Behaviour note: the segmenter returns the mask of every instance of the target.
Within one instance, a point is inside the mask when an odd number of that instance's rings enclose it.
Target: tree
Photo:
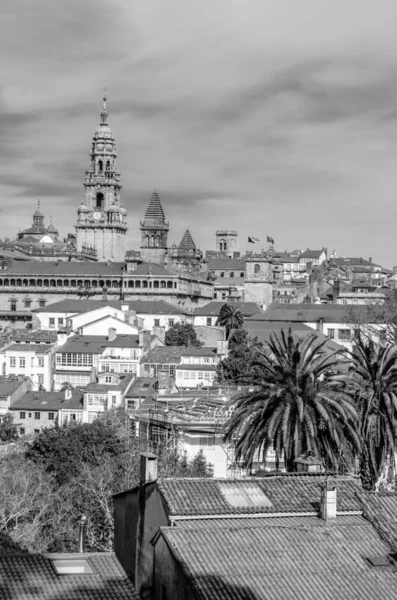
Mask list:
[[[59,485],[67,482],[71,477],[75,477],[82,464],[87,463],[97,467],[106,455],[115,456],[125,451],[125,431],[121,428],[108,421],[97,419],[93,423],[87,424],[55,425],[55,427],[43,429],[27,447],[26,457],[36,463],[42,464],[46,472],[54,474],[56,480]]]
[[[219,362],[217,366],[217,379],[220,383],[239,384],[252,384],[259,375],[261,371],[254,364],[263,348],[262,344],[257,339],[250,340],[248,332],[242,329],[233,331],[229,339],[228,348],[228,357]]]
[[[272,336],[256,365],[261,370],[261,376],[257,378],[257,388],[252,392],[244,393],[234,401],[234,412],[225,427],[225,437],[228,442],[237,438],[236,459],[242,458],[247,466],[251,466],[257,451],[264,461],[270,447],[275,449],[278,461],[283,455],[287,471],[295,470],[295,460],[303,454],[310,452],[321,458],[328,469],[337,469],[342,450],[350,457],[358,454],[360,443],[357,428],[357,413],[351,396],[346,392],[336,373],[340,359],[333,354],[325,354],[324,347],[326,341],[318,343],[316,333],[311,334],[302,339],[296,339],[289,329],[287,335],[284,331]]]
[[[397,450],[397,346],[393,345],[380,346],[375,344],[373,340],[365,340],[360,336],[356,341],[354,349],[351,354],[352,364],[348,382],[351,386],[351,395],[357,400],[359,415],[359,431],[362,441],[362,449],[360,457],[360,473],[364,489],[374,490],[382,473],[387,466],[394,464],[394,457]]]
[[[359,333],[360,331],[360,336],[365,339],[373,339],[375,342],[397,344],[397,290],[390,290],[387,294],[383,304],[376,303],[359,306],[353,305],[347,307],[344,316],[344,322],[348,324]]]
[[[216,324],[225,327],[226,333],[226,339],[229,339],[230,334],[232,330],[237,329],[237,330],[242,328],[244,320],[244,317],[238,305],[228,304],[224,304],[221,308]]]
[[[168,346],[190,346],[201,347],[202,343],[198,340],[196,332],[192,324],[182,323],[177,323],[166,331],[165,338],[165,344]]]
[[[0,442],[4,443],[14,441],[18,439],[18,431],[16,427],[13,422],[13,416],[11,413],[7,413],[0,421]]]

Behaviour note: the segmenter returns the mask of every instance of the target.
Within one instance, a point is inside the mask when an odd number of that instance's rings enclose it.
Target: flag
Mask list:
[[[269,236],[267,236],[267,242],[273,244],[275,243],[273,238]]]
[[[249,236],[248,238],[248,242],[251,243],[255,243],[260,241],[260,239],[252,236]]]

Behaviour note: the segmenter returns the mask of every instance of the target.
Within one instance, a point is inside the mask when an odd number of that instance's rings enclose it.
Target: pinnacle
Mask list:
[[[196,249],[196,247],[192,237],[188,228],[187,228],[178,247],[179,252],[183,254],[186,253],[191,252],[191,251]]]
[[[145,213],[144,219],[154,219],[158,220],[165,221],[165,216],[158,193],[155,190],[152,195],[151,199]]]

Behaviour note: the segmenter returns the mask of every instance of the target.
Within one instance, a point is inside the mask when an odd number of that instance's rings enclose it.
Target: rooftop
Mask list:
[[[255,315],[247,320],[254,321],[274,321],[297,322],[305,323],[306,322],[316,322],[320,317],[326,322],[344,322],[346,318],[346,314],[347,310],[356,312],[358,317],[361,313],[363,316],[367,314],[367,307],[363,305],[351,306],[332,304],[323,304],[292,303],[288,304],[270,304],[266,310],[260,314]]]
[[[333,526],[324,526],[324,521],[316,517],[296,517],[292,519],[260,519],[258,523],[247,525],[242,522],[236,527],[201,527],[194,521],[189,528],[171,527],[161,528],[161,534],[199,599],[224,600],[232,598],[249,598],[253,600],[317,599],[322,598],[332,599],[391,600],[395,598],[397,579],[396,569],[392,566],[381,568],[373,568],[365,558],[373,556],[390,554],[390,549],[381,539],[370,523],[360,516],[339,517]]]
[[[20,386],[23,382],[29,379],[29,378],[22,375],[12,375],[8,376],[0,376],[0,398],[7,397],[15,392]]]
[[[275,321],[266,321],[258,320],[258,321],[247,319],[243,325],[243,329],[247,330],[251,338],[256,338],[263,343],[268,343],[273,334],[279,334],[282,330],[286,332],[290,329],[299,339],[310,334],[315,334],[319,343],[326,341],[325,349],[331,352],[343,351],[343,346],[328,338],[320,332],[303,323],[299,322]]]
[[[211,270],[231,270],[235,269],[237,271],[245,271],[245,258],[216,257],[209,257],[208,260],[208,268],[211,272]]]
[[[60,276],[78,276],[82,275],[91,276],[121,276],[124,269],[124,263],[84,262],[54,261],[13,261],[7,270],[3,272],[4,278],[13,275],[46,275],[50,278]]]
[[[18,400],[12,403],[11,409],[41,410],[54,411],[63,408],[81,408],[82,393],[80,388],[75,388],[72,392],[71,398],[65,400],[65,392],[63,391],[40,392],[30,391],[25,394]]]
[[[15,343],[17,344],[12,344],[5,346],[2,350],[2,352],[6,352],[10,351],[15,352],[33,352],[37,354],[43,354],[51,352],[53,348],[53,345],[32,343]]]
[[[144,220],[153,220],[161,222],[165,220],[165,214],[157,191],[154,191],[151,197],[151,199],[147,208],[144,216]]]
[[[299,259],[304,258],[319,259],[322,254],[324,253],[324,249],[320,250],[313,250],[307,249],[307,250],[301,253],[299,257]]]
[[[163,479],[158,481],[159,488],[172,516],[192,516],[291,513],[318,513],[320,503],[321,487],[324,482],[324,473],[314,475],[291,475],[233,480],[229,479]],[[361,511],[361,505],[356,493],[360,486],[351,478],[338,478],[335,483],[338,493],[338,511]],[[254,498],[255,502],[246,501],[248,497]]]
[[[119,383],[115,385],[109,384],[91,383],[87,385],[84,389],[84,393],[96,392],[100,392],[119,391],[124,392],[135,376],[134,374],[130,374],[126,375],[121,375],[120,378]]]
[[[57,331],[39,330],[23,330],[15,329],[10,333],[11,340],[15,342],[18,341],[29,342],[33,341],[36,342],[38,341],[56,343],[57,341]]]
[[[58,353],[68,353],[72,352],[79,353],[102,354],[106,347],[128,348],[139,347],[139,336],[132,334],[118,334],[114,340],[110,341],[108,340],[107,336],[81,335],[76,335],[68,339],[64,345],[58,349]]]
[[[237,306],[241,311],[244,317],[250,317],[259,313],[263,313],[262,306],[254,302],[234,302],[216,301],[212,301],[203,306],[204,307],[199,307],[194,310],[194,316],[219,316],[220,311],[222,307],[226,304],[229,306]]]
[[[193,346],[189,347],[177,346],[163,346],[154,348],[142,358],[142,363],[165,364],[179,364],[182,356],[216,356],[216,349],[212,347],[204,347],[198,348]]]
[[[128,310],[134,311],[138,314],[187,314],[183,310],[165,301],[159,300],[137,300],[132,301],[128,300],[124,301],[117,300],[113,301],[104,300],[76,299],[67,299],[47,305],[33,310],[32,312],[39,313],[68,313],[71,315],[83,313],[107,306],[121,310],[123,306],[128,306]]]
[[[139,600],[139,596],[113,553],[91,553],[93,554],[78,555],[87,559],[93,571],[93,574],[75,575],[57,575],[48,556],[28,554],[10,555],[0,555],[0,564],[1,598],[7,599],[24,600],[88,600]],[[52,555],[54,558],[61,555]],[[68,557],[77,555],[66,555]]]

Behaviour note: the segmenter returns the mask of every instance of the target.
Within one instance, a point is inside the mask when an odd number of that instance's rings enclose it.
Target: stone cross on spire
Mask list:
[[[108,91],[107,87],[104,87],[103,90],[103,103],[101,115],[101,124],[103,125],[107,125],[107,118],[108,116],[106,100],[107,102],[107,91]]]

